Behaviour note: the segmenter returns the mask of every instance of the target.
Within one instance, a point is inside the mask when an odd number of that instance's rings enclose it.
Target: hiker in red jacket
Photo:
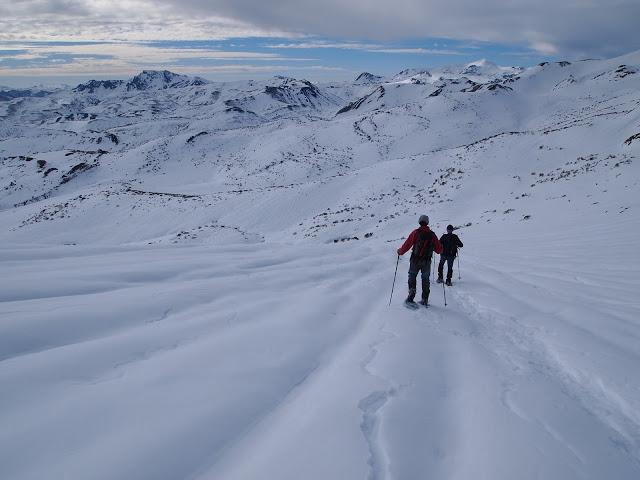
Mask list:
[[[432,255],[434,251],[440,255],[443,251],[442,246],[436,234],[428,228],[429,218],[426,214],[419,217],[420,227],[412,232],[404,243],[397,251],[398,255],[402,255],[412,248],[408,277],[408,282],[409,292],[406,302],[413,304],[417,286],[416,278],[417,279],[418,272],[421,272],[422,286],[422,299],[420,303],[426,306],[428,303],[428,299],[430,291],[429,284],[429,278]]]

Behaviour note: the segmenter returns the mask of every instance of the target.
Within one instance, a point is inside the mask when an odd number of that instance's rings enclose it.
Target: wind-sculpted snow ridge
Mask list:
[[[404,72],[398,77],[359,76],[355,81],[320,84],[288,77],[221,83],[165,72],[146,71],[127,81],[91,81],[75,87],[0,101],[0,381],[0,478],[275,479],[371,478],[634,479],[640,478],[640,325],[638,232],[640,204],[640,52],[613,59],[548,63],[527,69],[496,66],[488,62]],[[444,307],[443,285],[432,283],[429,309],[405,309],[407,257],[400,259],[393,299],[388,306],[399,247],[424,212],[438,236],[450,222],[464,241]]]

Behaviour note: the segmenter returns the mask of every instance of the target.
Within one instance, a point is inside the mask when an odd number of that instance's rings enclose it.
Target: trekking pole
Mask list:
[[[459,260],[460,256],[460,252],[457,252],[457,256],[458,270],[458,274],[459,280],[461,279],[460,268],[460,264]]]
[[[395,284],[397,273],[398,266],[400,257],[400,255],[397,256],[397,261],[395,270],[393,283],[392,286],[390,299],[389,304],[390,307],[391,303]]]
[[[445,308],[447,306],[446,297],[446,293],[445,284],[444,282],[442,283],[443,287],[444,304]]]

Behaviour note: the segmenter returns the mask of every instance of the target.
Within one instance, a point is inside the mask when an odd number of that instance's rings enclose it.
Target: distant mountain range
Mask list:
[[[544,63],[530,68],[504,67],[482,60],[463,65],[423,69],[407,69],[385,78],[365,71],[351,81],[316,84],[306,80],[279,76],[262,80],[219,82],[162,71],[144,71],[128,80],[92,80],[72,88],[4,90],[0,93],[0,238],[7,240],[47,239],[51,241],[160,242],[217,242],[232,237],[245,241],[272,238],[292,240],[315,238],[330,241],[384,232],[398,215],[436,210],[462,224],[532,217],[551,200],[584,188],[615,166],[625,179],[635,168],[639,145],[640,52],[615,59]],[[588,200],[580,203],[585,213],[615,209],[596,190]],[[620,195],[613,203],[627,204],[628,190],[615,188],[616,180],[609,187]],[[575,188],[566,183],[561,194],[555,186],[559,181],[576,182]],[[559,207],[551,213],[561,219],[568,213]],[[483,195],[484,185],[492,185],[490,195]],[[124,220],[137,228],[122,227]]]

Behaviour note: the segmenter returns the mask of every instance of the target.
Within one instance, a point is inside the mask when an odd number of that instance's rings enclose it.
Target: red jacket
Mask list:
[[[443,247],[436,234],[430,230],[428,226],[422,225],[418,228],[411,232],[411,233],[402,246],[397,251],[398,255],[403,255],[412,248],[416,240],[417,234],[419,230],[422,230],[431,233],[433,240],[433,246],[434,250],[437,254],[441,254],[443,250]]]

